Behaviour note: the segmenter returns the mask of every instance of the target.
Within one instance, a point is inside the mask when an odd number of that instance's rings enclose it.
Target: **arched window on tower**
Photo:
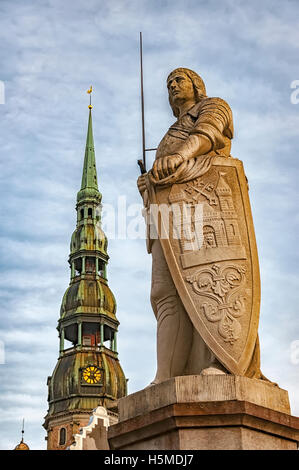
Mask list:
[[[84,218],[84,209],[81,209],[80,212],[80,219],[83,220]]]
[[[66,441],[66,430],[64,427],[60,429],[59,436],[59,445],[65,445]]]
[[[82,270],[82,258],[78,258],[74,260],[75,276],[76,274],[76,276],[81,274]]]
[[[101,260],[99,260],[98,263],[98,272],[99,276],[103,277],[104,279],[105,275],[105,263]]]
[[[83,323],[83,338],[82,336],[83,342],[83,346],[89,346],[93,347],[99,345],[100,345],[101,341],[99,325],[98,323],[89,323],[85,322],[87,323]]]
[[[95,271],[95,258],[90,257],[86,257],[86,273],[94,273]]]
[[[88,208],[88,217],[92,218],[92,208]]]

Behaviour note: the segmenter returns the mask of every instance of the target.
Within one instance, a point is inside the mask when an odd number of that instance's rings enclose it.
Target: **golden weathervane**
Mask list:
[[[90,108],[88,109],[92,109],[91,100],[91,94],[93,90],[92,91],[92,87],[91,85],[89,90],[87,90],[87,92],[90,96],[90,103],[88,107]]]

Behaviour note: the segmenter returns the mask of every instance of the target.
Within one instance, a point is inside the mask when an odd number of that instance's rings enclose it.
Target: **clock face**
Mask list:
[[[87,366],[83,371],[83,378],[86,383],[91,384],[96,384],[100,382],[101,376],[102,375],[101,372],[98,367],[94,366]]]

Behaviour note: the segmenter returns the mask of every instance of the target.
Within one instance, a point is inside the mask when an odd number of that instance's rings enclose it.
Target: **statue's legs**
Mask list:
[[[159,240],[155,240],[152,245],[152,278],[151,301],[152,305],[157,321],[157,373],[153,383],[157,383],[174,376],[207,373],[224,373],[224,369],[208,348],[198,333],[193,326],[177,292],[167,265]]]
[[[195,375],[199,374],[206,375],[224,374],[228,372],[222,365],[211,351],[206,345],[202,338],[195,328],[193,326],[193,331],[192,346],[185,370],[185,375]]]

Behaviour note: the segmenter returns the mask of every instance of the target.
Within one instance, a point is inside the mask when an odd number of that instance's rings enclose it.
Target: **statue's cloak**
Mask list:
[[[151,239],[158,235],[172,277],[179,295],[192,323],[207,345],[223,365],[233,374],[256,376],[259,370],[258,329],[260,302],[260,283],[258,259],[254,228],[248,193],[248,186],[242,162],[236,158],[213,155],[213,158],[198,160],[198,171],[194,173],[194,163],[191,173],[185,165],[185,170],[177,172],[178,177],[173,176],[157,184],[153,184],[153,175],[149,173],[148,200],[150,209]]]

